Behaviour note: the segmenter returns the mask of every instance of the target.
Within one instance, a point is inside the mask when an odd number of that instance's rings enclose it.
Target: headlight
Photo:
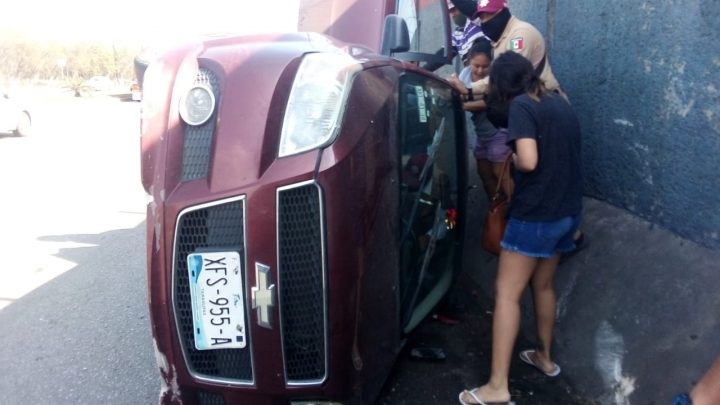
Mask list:
[[[279,152],[280,157],[286,156],[321,147],[333,139],[340,124],[345,107],[345,103],[352,79],[361,68],[357,61],[346,54],[336,53],[312,53],[304,56],[299,68],[291,90],[283,122]]]
[[[187,93],[180,98],[179,111],[181,118],[188,124],[194,126],[201,125],[207,121],[213,113],[215,105],[215,98],[211,89],[203,85],[195,85],[189,89]]]

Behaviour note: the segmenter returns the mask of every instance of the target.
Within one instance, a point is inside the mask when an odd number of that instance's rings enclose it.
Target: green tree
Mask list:
[[[135,52],[130,48],[114,45],[106,45],[95,43],[78,43],[62,44],[54,42],[43,43],[29,40],[19,35],[11,34],[1,31],[0,36],[0,65],[0,76],[10,79],[55,79],[65,77],[86,79],[95,75],[105,75],[117,80],[132,80],[133,74],[132,64]],[[60,60],[64,61],[62,70],[58,64]]]

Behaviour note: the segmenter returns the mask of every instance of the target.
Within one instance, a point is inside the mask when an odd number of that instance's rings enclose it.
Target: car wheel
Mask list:
[[[26,136],[30,135],[31,130],[32,126],[30,114],[26,112],[21,112],[20,117],[19,115],[17,126],[15,131],[16,135],[22,136]]]

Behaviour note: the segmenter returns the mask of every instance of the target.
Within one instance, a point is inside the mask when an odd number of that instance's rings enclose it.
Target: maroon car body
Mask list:
[[[460,262],[466,182],[466,153],[463,116],[457,96],[447,83],[423,67],[447,58],[448,18],[444,0],[407,1],[357,0],[301,1],[299,30],[309,32],[210,39],[171,50],[149,65],[143,82],[142,129],[142,183],[152,199],[147,212],[147,241],[149,304],[157,360],[163,379],[160,403],[214,404],[371,403],[378,394],[403,344],[403,337],[423,319],[447,291]],[[209,269],[194,266],[193,257],[206,264],[221,256],[239,258],[233,294],[240,318],[230,321],[230,309],[211,307],[218,303],[227,306],[226,290],[214,292],[208,285],[227,285],[232,276],[197,282],[199,273]],[[328,136],[303,147],[289,127],[320,125],[312,120],[328,120]],[[180,112],[193,88],[204,92],[193,107],[201,111],[211,102],[205,122],[191,122]],[[347,81],[323,87],[326,59],[348,61],[349,66],[336,72]],[[407,25],[408,12],[418,20],[435,21],[434,33],[424,31],[419,23]],[[226,322],[235,326],[233,343],[218,336]],[[324,105],[311,104],[323,91],[338,91],[341,97],[328,96]],[[205,304],[224,316],[198,315]],[[199,341],[212,333],[213,347],[203,347]],[[307,78],[310,88],[297,84]],[[314,58],[324,63],[304,63]]]

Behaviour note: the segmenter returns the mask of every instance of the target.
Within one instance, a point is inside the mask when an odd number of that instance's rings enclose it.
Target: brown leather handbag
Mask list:
[[[487,213],[485,217],[481,243],[483,249],[495,255],[499,255],[501,249],[500,243],[504,235],[505,229],[507,222],[507,212],[511,196],[507,196],[501,191],[504,177],[509,175],[509,166],[513,154],[509,154],[504,163],[502,172],[499,179]]]

